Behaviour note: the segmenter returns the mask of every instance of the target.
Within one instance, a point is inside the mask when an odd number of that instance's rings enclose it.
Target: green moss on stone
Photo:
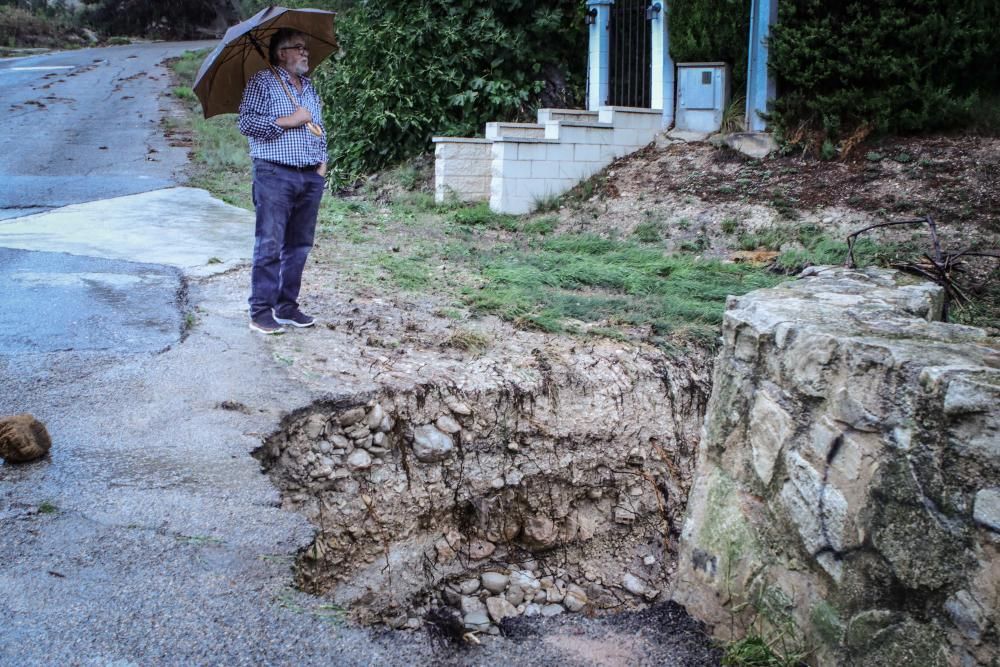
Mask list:
[[[812,607],[810,618],[815,634],[826,646],[833,648],[839,645],[843,635],[844,627],[836,608],[825,601],[820,601]]]
[[[698,538],[700,546],[721,556],[724,560],[719,566],[724,573],[731,562],[743,557],[757,557],[757,547],[751,528],[742,515],[737,496],[736,482],[718,470],[713,477],[706,501],[707,508]]]
[[[947,663],[947,641],[943,632],[935,626],[919,623],[905,615],[884,610],[870,610],[857,615],[849,623],[845,638],[846,647],[850,655],[868,667],[944,667]]]

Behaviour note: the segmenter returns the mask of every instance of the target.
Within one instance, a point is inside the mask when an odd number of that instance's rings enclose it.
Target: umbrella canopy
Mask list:
[[[333,22],[334,12],[312,9],[289,9],[282,7],[270,6],[247,20],[228,29],[222,41],[204,60],[195,79],[194,91],[201,102],[205,119],[220,114],[237,112],[248,80],[258,72],[268,68],[267,51],[271,36],[280,28],[290,28],[307,35],[309,50],[309,74],[337,48]]]

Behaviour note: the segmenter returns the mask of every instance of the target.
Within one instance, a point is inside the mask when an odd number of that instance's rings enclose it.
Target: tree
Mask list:
[[[860,2],[835,3],[824,0],[782,0],[779,6],[779,21],[772,31],[769,62],[779,81],[774,119],[787,135],[794,130],[812,130],[816,138],[833,142],[853,134],[918,132],[966,125],[984,96],[996,95],[1000,82],[1000,37],[996,27],[1000,21],[1000,4],[993,0],[882,0],[878,3]]]
[[[154,0],[83,0],[88,7],[87,20],[100,30],[113,34],[182,39],[197,37],[204,37],[206,33],[219,33],[224,26],[236,23],[240,20],[240,8],[237,0],[172,0],[165,2]]]

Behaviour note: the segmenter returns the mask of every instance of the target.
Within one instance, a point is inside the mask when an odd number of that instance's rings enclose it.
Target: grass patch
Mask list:
[[[562,204],[562,199],[560,195],[548,195],[534,199],[534,204],[533,209],[535,213],[545,213],[557,211]]]
[[[189,102],[196,100],[197,98],[193,90],[187,86],[177,86],[172,89],[172,94],[177,98]]]
[[[775,260],[775,267],[785,273],[797,273],[809,266],[822,265],[844,265],[848,257],[848,245],[844,240],[823,235],[813,235],[799,232],[798,240],[802,247],[784,252]],[[854,255],[858,266],[886,266],[918,256],[922,251],[916,242],[880,243],[870,238],[861,237],[855,242]],[[784,236],[786,240],[793,237]]]
[[[658,243],[662,240],[663,230],[663,224],[658,221],[647,221],[637,225],[633,231],[632,238],[641,243]]]
[[[317,603],[303,594],[291,589],[286,589],[274,597],[274,603],[278,606],[296,614],[309,615],[329,623],[338,624],[345,622],[347,618],[347,610],[338,605],[330,603]]]
[[[761,250],[778,250],[782,244],[790,240],[786,234],[786,230],[779,228],[773,228],[751,233],[746,233],[739,236],[737,240],[737,244],[740,250],[746,251]]]
[[[208,50],[188,51],[178,58],[169,60],[168,65],[177,78],[178,85],[173,88],[173,95],[188,108],[188,118],[180,120],[168,119],[163,126],[171,135],[190,135],[194,169],[189,185],[208,190],[229,204],[252,210],[250,161],[246,139],[239,133],[236,114],[226,114],[207,119],[202,118],[201,106],[192,89],[194,79]]]
[[[251,165],[245,138],[240,134],[233,115],[226,115],[209,119],[198,119],[195,124],[195,146],[194,159],[208,169],[214,171],[224,170],[233,172],[248,173]]]
[[[1000,335],[1000,269],[994,269],[986,281],[982,290],[969,294],[973,299],[972,303],[952,306],[950,314],[950,321],[971,326],[976,326],[991,329],[993,334]]]
[[[444,342],[444,346],[461,350],[473,353],[479,353],[489,348],[493,341],[487,336],[475,331],[464,329],[458,329]]]
[[[407,190],[411,191],[417,188],[422,183],[421,172],[413,165],[406,165],[396,171],[396,177],[401,187]]]
[[[753,634],[726,646],[722,662],[723,667],[795,667],[800,663],[794,660],[787,660],[781,657],[771,648],[763,637]]]
[[[496,314],[524,326],[550,332],[568,331],[572,321],[647,327],[655,340],[682,333],[706,342],[715,339],[721,321],[727,296],[776,284],[781,278],[762,270],[714,261],[701,261],[678,255],[671,255],[630,242],[618,241],[590,235],[563,235],[552,238],[536,248],[498,249],[483,260],[482,273],[486,280],[486,288],[466,292],[467,303],[476,311]]]
[[[59,509],[56,505],[48,501],[43,501],[38,507],[38,514],[54,514],[58,513]]]
[[[193,83],[199,69],[205,57],[210,52],[209,48],[195,51],[187,51],[179,57],[170,61],[169,65],[183,85],[190,87]]]
[[[502,229],[516,232],[519,228],[519,222],[517,216],[496,213],[491,210],[488,203],[484,202],[473,206],[456,210],[452,215],[452,221],[458,224],[473,227],[484,227],[490,229]]]
[[[542,235],[542,236],[551,234],[557,229],[559,221],[556,217],[549,216],[529,220],[524,222],[521,226],[521,231],[527,234]]]
[[[393,254],[382,254],[376,258],[376,263],[383,270],[394,285],[406,291],[424,291],[431,285],[432,273],[427,264],[428,257],[421,255],[416,255],[405,257]]]

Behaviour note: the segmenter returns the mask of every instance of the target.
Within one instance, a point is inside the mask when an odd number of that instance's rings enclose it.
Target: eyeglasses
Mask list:
[[[303,55],[309,52],[309,48],[304,45],[294,45],[290,46],[282,47],[279,50],[283,51],[292,49],[296,50]]]

